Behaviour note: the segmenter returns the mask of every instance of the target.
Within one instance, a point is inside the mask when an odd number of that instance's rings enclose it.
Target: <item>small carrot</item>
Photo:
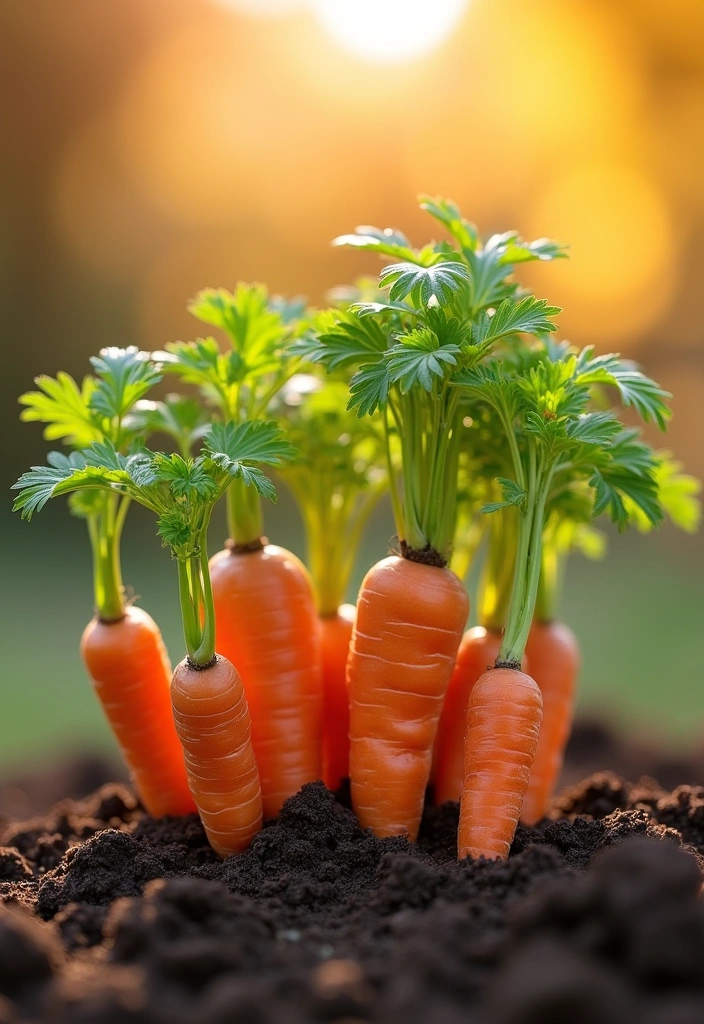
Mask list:
[[[117,493],[87,492],[71,495],[70,511],[86,521],[93,559],[95,617],[84,632],[80,651],[90,678],[145,809],[154,817],[187,813],[196,809],[188,787],[181,748],[173,726],[169,693],[171,666],[157,626],[147,613],[126,604],[120,566],[120,538],[131,499]],[[134,347],[125,349],[107,348],[91,360],[96,376],[86,376],[80,386],[67,374],[60,372],[55,379],[44,375],[35,379],[39,390],[21,395],[22,420],[43,422],[47,438],[59,438],[76,450],[93,442],[113,444],[120,455],[142,434],[144,425],[136,423],[135,410],[150,387],[161,379],[158,366]],[[49,485],[56,471],[80,462],[80,456],[50,455]],[[37,505],[33,495],[25,496],[15,505],[28,517],[45,500],[40,487]]]
[[[527,642],[526,653],[543,698],[543,724],[521,814],[522,824],[533,825],[545,815],[561,769],[564,751],[571,727],[575,690],[580,661],[579,645],[572,631],[564,623],[554,621],[533,623]]]
[[[22,478],[17,503],[29,515],[54,496],[66,493],[100,491],[139,502],[158,516],[158,533],[172,552],[178,568],[180,606],[188,656],[175,670],[171,691],[176,730],[184,750],[189,785],[210,843],[221,857],[244,849],[260,826],[262,818],[261,789],[251,740],[249,716],[241,682],[230,662],[215,653],[215,614],[207,551],[207,532],[213,507],[234,479],[245,479],[263,495],[275,500],[275,490],[258,465],[279,465],[292,451],[274,423],[241,423],[213,424],[204,437],[204,452],[197,458],[151,452],[144,448],[130,457],[122,456],[109,441],[94,445],[64,461],[37,468]],[[141,734],[140,759],[149,764],[151,735],[148,731]],[[132,723],[137,737],[144,724],[138,720]],[[144,708],[134,707],[135,716]]]
[[[350,692],[350,771],[353,807],[362,826],[371,828],[378,836],[403,835],[414,841],[418,831],[431,764],[432,750],[443,700],[468,613],[468,598],[458,578],[449,569],[425,565],[392,555],[372,568],[362,583],[347,669]]]
[[[324,702],[324,719],[322,739],[322,777],[325,785],[334,792],[349,775],[349,700],[345,675],[356,612],[355,605],[341,604],[334,615],[320,617],[320,637]]]
[[[174,670],[171,692],[175,725],[183,748],[190,785],[209,841],[216,853],[223,857],[245,850],[262,825],[262,808],[261,787],[251,739],[251,723],[242,681],[233,665],[225,658],[216,655],[214,661],[204,667],[197,666],[187,657]]]
[[[514,835],[536,750],[542,717],[542,700],[539,688],[532,678],[519,670],[508,667],[496,667],[483,674],[473,688],[468,709],[465,752],[465,782],[462,793],[458,839],[458,851],[460,859],[467,856],[506,859]]]
[[[239,668],[252,717],[252,739],[261,777],[265,817],[276,817],[286,799],[296,794],[304,784],[321,778],[322,690],[318,622],[308,573],[298,558],[283,548],[262,543],[253,551],[224,550],[213,556],[210,563],[216,616],[218,649]]]
[[[143,805],[152,817],[184,814],[196,810],[184,768],[183,752],[174,728],[169,693],[171,671],[167,653],[157,625],[145,611],[136,607],[126,607],[122,618],[109,622],[95,617],[85,629],[81,642],[81,652],[96,693],[117,741]]]
[[[324,388],[321,378],[308,374],[295,376],[282,391],[281,412],[285,418],[287,437],[300,453],[281,473],[298,503],[305,531],[307,563],[310,570],[318,616],[323,688],[322,779],[333,792],[349,774],[349,702],[345,673],[355,609],[344,603],[364,528],[387,485],[386,449],[379,425],[369,418],[361,420],[347,408],[348,388],[344,382],[330,381]]]
[[[466,387],[468,397],[488,403],[503,431],[516,479],[500,479],[504,500],[488,504],[482,511],[504,516],[517,507],[520,518],[512,590],[505,631],[496,665],[476,683],[469,698],[465,747],[465,778],[461,797],[458,847],[460,856],[506,858],[530,783],[542,718],[542,697],[537,682],[519,669],[535,613],[541,574],[546,519],[557,496],[569,492],[570,501],[585,504],[591,519],[607,508],[620,527],[628,524],[627,503],[634,503],[654,526],[664,516],[658,497],[654,453],[608,411],[589,411],[590,385],[597,382],[623,387],[629,401],[639,404],[641,413],[664,426],[670,413],[663,393],[654,382],[612,356],[595,358],[589,349],[577,356],[567,348],[534,348],[527,366],[511,364],[458,374],[457,383]],[[549,750],[557,727],[552,722],[545,747]],[[544,779],[542,768],[535,780]],[[528,812],[534,820],[535,806]]]

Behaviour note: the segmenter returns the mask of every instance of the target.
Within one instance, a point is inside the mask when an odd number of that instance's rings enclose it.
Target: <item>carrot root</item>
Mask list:
[[[346,680],[346,667],[356,610],[353,605],[345,604],[339,607],[336,615],[320,618],[320,634],[324,703],[322,745],[322,775],[325,785],[334,793],[349,774],[349,701]]]
[[[378,563],[367,575],[360,591],[347,671],[350,702],[350,775],[353,807],[362,826],[371,828],[377,836],[405,835],[412,841],[417,837],[431,765],[433,744],[441,709],[468,613],[468,599],[460,581],[450,570],[421,564],[393,556]]]
[[[508,668],[494,668],[484,673],[473,687],[469,702],[465,746],[465,777],[461,799],[458,838],[458,857],[484,857],[488,859],[506,859],[515,833],[537,746],[542,716],[542,696],[535,680],[521,671]]]
[[[245,850],[262,825],[262,802],[260,781],[251,740],[251,725],[242,682],[235,668],[227,659],[217,656],[214,665],[198,670],[185,658],[174,671],[171,693],[176,730],[183,746],[190,786],[209,842],[219,856],[224,857]]]
[[[292,553],[272,545],[247,553],[219,552],[209,561],[216,617],[216,649],[237,667],[245,689],[252,725],[252,740],[261,780],[264,814],[268,818],[275,817],[286,799],[298,792],[305,783],[320,779],[323,699],[317,614],[308,574],[301,562]]]
[[[174,727],[169,693],[171,673],[167,652],[157,625],[143,609],[132,606],[127,608],[122,619],[108,623],[95,618],[86,627],[81,642],[81,653],[95,690],[129,770],[136,790],[147,812],[154,817],[185,814],[195,810],[195,804],[188,785],[182,749]]]

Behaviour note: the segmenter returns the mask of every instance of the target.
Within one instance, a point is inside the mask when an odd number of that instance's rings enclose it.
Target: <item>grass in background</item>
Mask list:
[[[614,538],[608,560],[594,565],[576,557],[571,561],[564,602],[564,618],[577,632],[584,651],[579,707],[602,711],[625,729],[648,733],[661,743],[695,743],[704,724],[704,681],[700,658],[701,613],[704,606],[704,552],[699,539],[677,538],[666,529],[659,536]],[[0,675],[0,766],[69,751],[90,750],[114,754],[114,745],[77,652],[81,633],[91,616],[91,569],[85,526],[57,505],[42,512],[42,529],[5,516],[2,531],[6,577],[3,589],[4,658]],[[174,663],[183,657],[175,568],[167,551],[160,548],[150,516],[134,508],[124,537],[124,575],[160,626]],[[280,503],[268,515],[267,528],[272,540],[302,554],[302,531],[292,502],[280,485]],[[354,593],[364,572],[388,547],[394,530],[389,510],[383,506],[373,519],[361,553]],[[211,533],[214,551],[226,534],[224,522],[216,518]]]

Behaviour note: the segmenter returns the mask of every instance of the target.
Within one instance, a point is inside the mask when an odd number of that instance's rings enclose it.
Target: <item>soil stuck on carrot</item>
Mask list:
[[[347,805],[316,782],[286,803],[279,820],[266,826],[245,855],[217,861],[195,816],[154,822],[143,814],[127,787],[110,783],[82,801],[64,801],[44,817],[0,827],[0,1020],[92,1024],[192,1024],[296,1024],[343,1021],[527,1024],[538,1022],[686,1024],[704,1019],[704,908],[699,897],[704,859],[704,788],[685,785],[668,794],[650,779],[633,784],[603,772],[560,794],[552,818],[533,831],[519,827],[508,863],[456,862],[457,804],[427,809],[416,847],[399,838],[381,840],[360,829]]]

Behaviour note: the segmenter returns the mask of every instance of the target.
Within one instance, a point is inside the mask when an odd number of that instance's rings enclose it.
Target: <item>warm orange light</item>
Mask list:
[[[602,162],[588,164],[557,177],[542,193],[530,212],[524,229],[533,234],[545,234],[570,243],[570,259],[553,268],[550,294],[568,310],[569,324],[579,326],[579,341],[627,339],[639,333],[656,320],[671,298],[675,255],[671,219],[661,194],[646,177],[633,168],[615,163]]]

